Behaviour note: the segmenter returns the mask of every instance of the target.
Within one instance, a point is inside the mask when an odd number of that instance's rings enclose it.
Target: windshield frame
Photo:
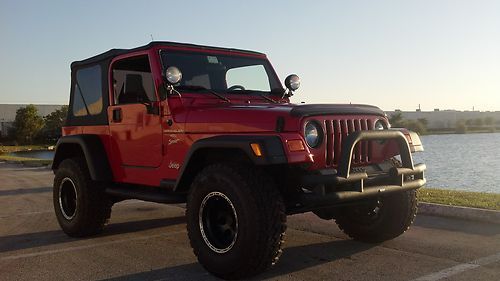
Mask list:
[[[204,49],[188,50],[173,48],[162,48],[158,50],[162,74],[168,66],[166,59],[166,55],[169,53],[175,53],[201,55],[222,57],[247,58],[257,60],[263,63],[255,65],[262,65],[269,79],[269,83],[270,91],[251,90],[251,89],[240,91],[242,92],[234,91],[229,91],[221,89],[207,89],[232,96],[245,95],[277,95],[281,96],[285,90],[277,74],[269,60],[268,60],[266,55],[262,54],[255,54],[241,53],[229,50],[227,51]],[[206,94],[206,92],[200,91],[196,91],[182,90],[182,92],[186,92],[194,94]],[[273,80],[275,85],[273,89]]]

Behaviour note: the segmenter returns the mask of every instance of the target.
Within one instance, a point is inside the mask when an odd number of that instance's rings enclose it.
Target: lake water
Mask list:
[[[21,157],[32,158],[48,160],[52,160],[54,155],[54,151],[42,150],[30,150],[32,151],[27,151],[13,152],[8,154],[8,155]]]
[[[485,134],[458,134],[421,136],[425,151],[413,154],[416,163],[425,163],[427,167],[426,175],[428,187],[459,190],[488,192],[495,193],[500,193],[500,175],[500,133],[489,133]]]

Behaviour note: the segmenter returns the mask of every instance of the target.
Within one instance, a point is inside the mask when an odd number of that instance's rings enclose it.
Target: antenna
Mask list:
[[[151,34],[150,33],[151,41],[154,41],[153,35]]]

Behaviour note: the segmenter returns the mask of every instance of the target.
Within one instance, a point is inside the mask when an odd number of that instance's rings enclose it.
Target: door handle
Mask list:
[[[121,108],[116,108],[112,110],[112,116],[113,122],[121,122],[122,120],[122,112]]]

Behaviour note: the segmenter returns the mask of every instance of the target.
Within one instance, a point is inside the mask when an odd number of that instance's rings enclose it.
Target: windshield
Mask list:
[[[268,61],[264,59],[247,57],[185,52],[162,51],[161,56],[164,69],[173,66],[177,67],[182,73],[182,80],[176,86],[179,90],[198,88],[233,94],[243,93],[247,94],[256,93],[282,93],[283,90]]]

